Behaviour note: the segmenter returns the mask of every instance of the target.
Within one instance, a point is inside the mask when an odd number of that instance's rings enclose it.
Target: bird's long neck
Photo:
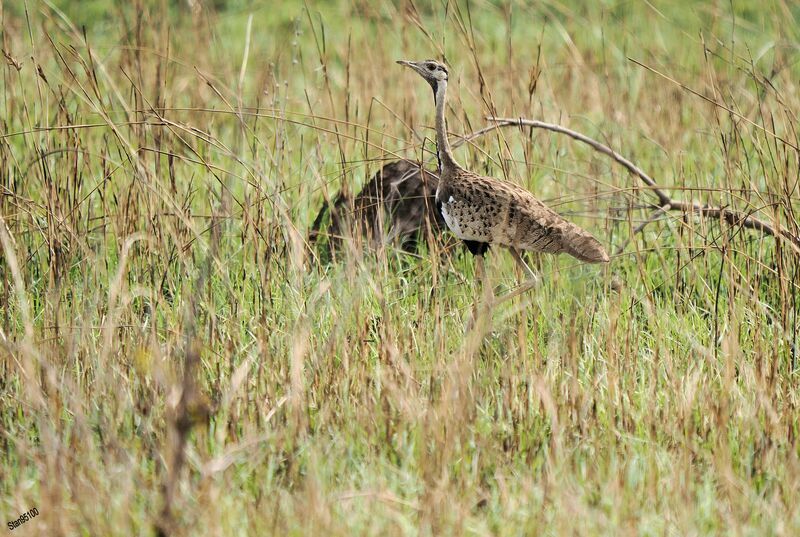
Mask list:
[[[434,91],[435,96],[436,112],[437,155],[439,163],[439,173],[448,172],[454,170],[459,167],[453,156],[447,135],[445,115],[445,111],[447,84],[447,80],[439,80]]]

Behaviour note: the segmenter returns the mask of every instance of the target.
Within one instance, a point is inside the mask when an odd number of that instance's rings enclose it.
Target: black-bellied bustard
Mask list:
[[[490,301],[494,305],[528,291],[536,283],[536,276],[519,255],[519,249],[556,254],[567,253],[582,261],[593,263],[608,262],[609,258],[600,242],[586,231],[563,218],[526,190],[514,184],[479,175],[466,170],[457,163],[452,154],[446,131],[445,111],[448,71],[446,66],[434,60],[416,61],[399,60],[397,63],[410,67],[429,83],[434,91],[436,112],[435,125],[440,177],[435,199],[449,229],[464,242],[470,252],[476,256],[478,277],[484,279],[483,256],[491,244],[498,244],[509,248],[515,260],[529,277],[517,290]]]

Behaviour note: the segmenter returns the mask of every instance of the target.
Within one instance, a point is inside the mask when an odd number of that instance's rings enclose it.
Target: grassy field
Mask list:
[[[409,254],[392,245],[374,252],[349,239],[336,261],[306,239],[318,210],[341,190],[354,194],[383,163],[403,156],[431,163],[433,106],[429,87],[394,60],[444,58],[451,67],[449,129],[466,134],[487,125],[486,115],[523,117],[559,123],[605,143],[647,170],[674,199],[712,204],[752,215],[797,236],[800,205],[800,6],[787,1],[486,2],[349,1],[250,3],[220,0],[85,1],[1,1],[0,186],[0,520],[5,525],[34,507],[40,512],[11,535],[670,535],[800,536],[800,373],[797,356],[800,250],[789,241],[716,218],[668,211],[634,234],[659,201],[641,181],[604,156],[555,133],[514,127],[486,134],[455,153],[465,167],[524,185],[564,215],[588,229],[615,255],[607,266],[585,265],[567,257],[531,257],[543,284],[465,333],[465,323],[479,294],[471,257],[461,248],[434,241]],[[487,270],[498,293],[515,285],[521,276],[507,252],[493,250]]]

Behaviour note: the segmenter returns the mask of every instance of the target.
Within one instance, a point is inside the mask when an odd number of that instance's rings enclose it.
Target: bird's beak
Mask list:
[[[422,67],[419,62],[404,60],[397,60],[397,64],[403,65],[410,68],[425,78],[427,78],[425,71]]]

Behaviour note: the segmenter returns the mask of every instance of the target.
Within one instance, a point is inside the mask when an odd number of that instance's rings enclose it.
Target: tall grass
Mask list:
[[[288,2],[270,6],[231,2],[29,2],[1,3],[3,57],[0,136],[0,512],[3,524],[35,506],[41,514],[13,532],[34,535],[476,534],[511,535],[795,535],[800,532],[798,439],[798,255],[788,242],[724,222],[670,211],[631,237],[657,199],[634,178],[591,150],[539,130],[501,129],[459,149],[457,156],[468,168],[522,184],[615,249],[633,240],[606,268],[582,265],[567,257],[533,259],[544,283],[533,292],[495,311],[479,331],[463,332],[478,291],[470,257],[434,240],[413,255],[391,246],[372,252],[353,239],[334,264],[306,242],[307,232],[319,208],[341,190],[353,193],[388,159],[431,160],[431,92],[393,60],[445,56],[453,70],[449,128],[456,133],[484,127],[486,115],[524,116],[560,123],[602,140],[652,174],[677,199],[731,207],[798,234],[799,10],[792,2],[536,3]],[[518,279],[510,257],[497,249],[487,263],[492,286],[509,287]]]

